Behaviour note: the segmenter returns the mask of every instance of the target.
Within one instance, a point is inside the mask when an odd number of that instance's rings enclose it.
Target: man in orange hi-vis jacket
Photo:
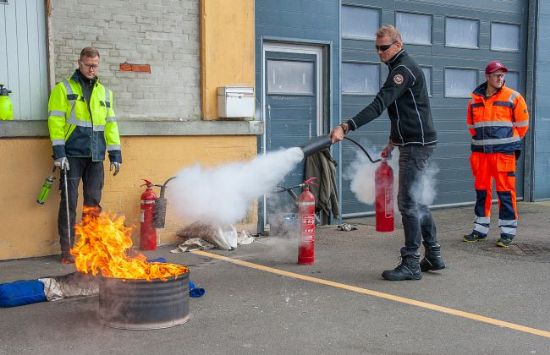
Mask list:
[[[501,230],[500,238],[496,245],[500,247],[508,247],[511,243],[516,234],[518,216],[516,202],[515,180],[516,162],[521,152],[522,140],[528,130],[529,118],[527,106],[523,97],[517,92],[505,86],[505,74],[508,70],[503,64],[497,61],[490,61],[485,69],[486,82],[477,87],[473,92],[467,108],[467,125],[472,136],[470,160],[476,194],[475,217],[473,231],[464,237],[464,242],[473,242],[486,239],[489,230],[492,188],[492,180],[496,179],[496,188],[499,201],[499,226]]]

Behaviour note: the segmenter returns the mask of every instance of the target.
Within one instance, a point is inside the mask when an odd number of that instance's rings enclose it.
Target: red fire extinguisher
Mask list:
[[[303,182],[303,190],[297,200],[299,218],[300,228],[300,241],[298,255],[298,264],[313,264],[315,259],[314,251],[315,233],[315,196],[309,191],[309,186],[317,178],[313,177]]]
[[[157,247],[157,237],[156,230],[153,225],[153,219],[154,209],[157,197],[152,188],[154,186],[150,181],[143,179],[145,182],[146,190],[141,195],[141,202],[140,209],[141,215],[140,220],[141,224],[140,233],[140,250],[155,250]]]
[[[376,231],[381,232],[390,232],[394,230],[394,217],[393,194],[393,170],[386,161],[386,159],[383,159],[380,165],[375,172],[375,193],[376,227]]]

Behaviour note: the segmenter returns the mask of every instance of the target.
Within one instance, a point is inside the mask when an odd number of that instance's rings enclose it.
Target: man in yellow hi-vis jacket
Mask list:
[[[101,209],[100,204],[104,178],[103,161],[107,150],[109,157],[111,170],[117,176],[122,162],[118,127],[113,105],[113,93],[100,83],[97,76],[100,60],[100,54],[96,48],[87,47],[82,49],[78,63],[78,68],[71,77],[56,84],[50,96],[48,106],[48,126],[53,149],[54,164],[62,170],[60,182],[61,199],[58,217],[58,230],[62,252],[61,263],[75,262],[70,253],[74,238],[74,229],[79,183],[83,182],[84,205],[90,213],[98,214]],[[66,200],[68,196],[69,224],[67,220]],[[67,195],[66,197],[64,176],[67,177]]]

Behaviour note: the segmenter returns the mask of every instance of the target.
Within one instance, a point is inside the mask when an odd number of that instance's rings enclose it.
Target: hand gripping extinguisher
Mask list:
[[[157,247],[157,237],[156,230],[153,225],[153,221],[154,209],[157,197],[153,189],[153,185],[150,181],[143,179],[146,183],[140,186],[146,186],[146,190],[141,195],[141,200],[140,209],[141,215],[140,220],[141,224],[140,229],[140,250],[155,250]]]
[[[309,186],[317,178],[313,177],[303,182],[303,190],[297,200],[300,229],[300,236],[298,256],[298,264],[313,264],[315,259],[314,252],[315,230],[315,196],[309,191]]]
[[[390,232],[394,230],[394,218],[393,195],[393,170],[384,158],[375,172],[375,199],[376,221],[376,231],[381,232]]]
[[[8,95],[13,91],[11,91],[6,88],[5,88],[3,84],[0,84],[0,120],[13,120],[13,108],[11,100]]]

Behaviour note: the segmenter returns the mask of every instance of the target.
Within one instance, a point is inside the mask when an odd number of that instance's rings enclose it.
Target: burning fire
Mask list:
[[[84,216],[81,223],[75,225],[75,231],[78,238],[75,245],[71,252],[75,259],[75,265],[78,271],[85,273],[91,273],[95,276],[99,273],[105,277],[132,279],[144,279],[148,280],[157,279],[166,280],[184,273],[188,271],[187,267],[180,265],[165,263],[147,263],[145,255],[139,254],[134,257],[127,256],[126,252],[132,245],[131,233],[132,229],[124,225],[125,217],[117,217],[113,214],[103,212],[97,215],[94,208],[84,208]]]

